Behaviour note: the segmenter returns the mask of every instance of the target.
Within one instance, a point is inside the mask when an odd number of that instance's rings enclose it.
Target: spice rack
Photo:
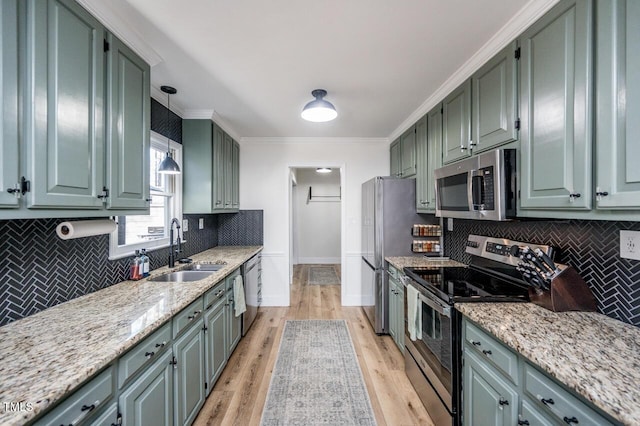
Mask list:
[[[412,253],[420,253],[429,256],[440,256],[441,254],[442,243],[441,239],[442,233],[441,225],[427,224],[414,224],[411,231],[411,234],[414,238],[412,245]]]

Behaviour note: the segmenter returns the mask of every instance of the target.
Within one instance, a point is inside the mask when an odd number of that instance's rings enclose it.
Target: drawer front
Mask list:
[[[558,420],[562,424],[574,424],[582,426],[598,426],[611,425],[612,423],[607,420],[553,380],[548,377],[527,363],[524,370],[524,388],[527,395],[536,402],[537,407],[551,417]]]
[[[513,352],[487,333],[483,331],[469,322],[465,320],[465,347],[472,348],[490,362],[495,367],[506,375],[514,384],[518,384],[518,358],[517,354]]]
[[[173,318],[173,336],[174,338],[178,335],[183,331],[192,323],[201,319],[203,315],[203,298],[201,297],[179,313]]]
[[[550,421],[542,414],[538,408],[525,397],[522,402],[522,412],[519,418],[520,424],[524,425],[549,426],[554,426],[555,422]]]
[[[111,365],[103,372],[86,384],[77,391],[63,401],[58,407],[35,423],[37,425],[42,425],[79,424],[89,419],[111,400],[114,394],[114,370]]]
[[[112,426],[118,424],[118,414],[117,403],[115,402],[105,410],[102,415],[101,415],[96,419],[91,422],[91,426]]]
[[[225,292],[226,290],[224,281],[207,291],[204,297],[204,301],[205,311],[211,308],[216,304],[218,300],[225,298]]]
[[[171,339],[171,323],[167,322],[158,330],[138,344],[119,359],[118,366],[118,385],[120,389],[129,379],[144,366],[153,362],[165,348],[170,347]]]

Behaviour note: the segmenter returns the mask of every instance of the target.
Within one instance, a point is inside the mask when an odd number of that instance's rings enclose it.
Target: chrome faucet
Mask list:
[[[170,225],[170,235],[169,233],[170,243],[169,262],[168,266],[171,268],[175,266],[175,255],[182,252],[181,246],[181,242],[179,233],[180,227],[180,223],[177,218],[173,218]],[[173,245],[174,239],[173,228],[174,222],[176,226],[177,238],[177,249],[174,250],[174,243]]]

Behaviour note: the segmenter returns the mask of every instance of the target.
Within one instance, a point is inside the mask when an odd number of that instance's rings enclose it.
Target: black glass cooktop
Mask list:
[[[509,270],[493,273],[472,267],[464,268],[433,268],[407,267],[403,271],[418,284],[425,289],[433,293],[441,299],[449,303],[460,302],[519,301],[528,301],[528,291],[526,286],[522,281],[508,275]]]

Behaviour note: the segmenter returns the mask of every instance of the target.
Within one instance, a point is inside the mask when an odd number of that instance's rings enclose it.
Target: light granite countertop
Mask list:
[[[434,257],[429,257],[422,255],[417,255],[415,256],[387,257],[384,259],[392,265],[401,271],[402,271],[404,267],[430,267],[434,268],[451,267],[466,267],[465,264],[447,258],[445,259]]]
[[[456,309],[491,333],[546,372],[611,416],[626,425],[640,425],[640,329],[598,313],[588,312],[553,312],[531,303],[462,303],[454,305]]]
[[[20,425],[34,418],[109,364],[223,279],[254,255],[262,250],[262,246],[224,246],[211,249],[191,257],[194,262],[207,262],[226,261],[227,265],[203,280],[188,283],[152,282],[148,278],[138,281],[126,281],[55,306],[0,328],[0,425]],[[32,403],[33,410],[28,411],[6,411],[4,403]],[[181,265],[171,269],[164,267],[151,271],[151,277],[188,267]]]

